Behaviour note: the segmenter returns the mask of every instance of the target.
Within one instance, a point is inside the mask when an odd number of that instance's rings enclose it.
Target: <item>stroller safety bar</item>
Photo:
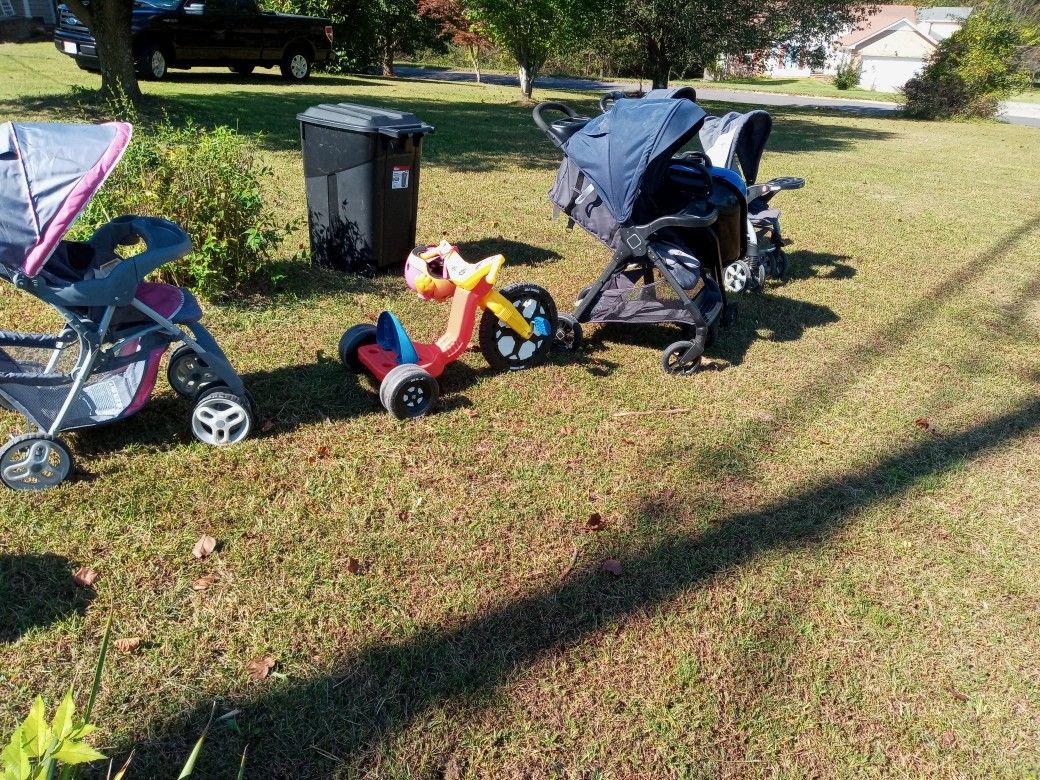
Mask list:
[[[696,214],[688,212],[682,212],[658,218],[645,225],[635,226],[624,229],[624,241],[632,246],[628,239],[632,236],[638,237],[643,243],[655,234],[664,229],[673,227],[689,229],[706,228],[714,224],[718,218],[718,210],[713,210],[707,214]]]

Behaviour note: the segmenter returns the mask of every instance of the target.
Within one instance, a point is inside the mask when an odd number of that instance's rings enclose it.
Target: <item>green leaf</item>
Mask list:
[[[83,722],[89,722],[97,694],[100,688],[101,678],[102,672],[106,658],[110,639],[112,620],[112,614],[110,613],[107,621],[97,664],[95,670],[94,680],[85,710],[82,718]]]
[[[42,697],[37,696],[32,705],[29,713],[22,726],[24,743],[28,749],[31,757],[38,758],[43,756],[51,739],[50,730],[46,721],[45,712],[45,707]]]
[[[53,720],[51,728],[55,738],[60,741],[66,739],[70,734],[73,729],[73,719],[75,706],[73,698],[73,693],[71,685],[65,696],[58,707]]]
[[[191,776],[194,770],[195,764],[200,754],[203,744],[208,732],[208,729],[200,736],[179,775],[177,780],[183,780]]]
[[[54,755],[55,758],[63,763],[72,765],[86,763],[101,760],[106,757],[94,749],[85,742],[65,741]]]

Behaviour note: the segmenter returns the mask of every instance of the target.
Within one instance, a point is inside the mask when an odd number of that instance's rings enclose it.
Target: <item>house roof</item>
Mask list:
[[[844,48],[855,50],[861,49],[880,38],[893,32],[900,29],[905,29],[920,37],[927,44],[929,48],[934,48],[938,45],[938,41],[923,32],[909,19],[904,17],[896,20],[890,24],[880,29],[876,29],[871,33],[859,39],[853,44],[844,46]]]
[[[837,44],[843,48],[853,47],[865,39],[871,37],[881,30],[885,29],[897,22],[904,19],[911,22],[917,18],[917,7],[909,5],[884,5],[868,8],[868,16],[853,30],[838,38]]]
[[[932,22],[955,21],[962,21],[968,18],[974,9],[970,7],[932,7],[930,8],[920,8],[917,12],[917,20],[920,22],[928,21]]]

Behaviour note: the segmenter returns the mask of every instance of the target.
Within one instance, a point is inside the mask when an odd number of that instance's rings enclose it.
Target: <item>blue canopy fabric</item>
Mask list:
[[[695,135],[707,114],[696,103],[685,99],[643,99],[639,100],[619,100],[611,110],[592,119],[587,125],[572,136],[563,147],[567,156],[594,186],[601,199],[619,224],[623,224],[631,217],[644,177],[651,166],[663,158],[668,158]]]
[[[117,122],[95,125],[7,122],[0,125],[0,264],[31,276],[37,274],[49,258],[61,239],[118,162],[131,137],[131,125]]]

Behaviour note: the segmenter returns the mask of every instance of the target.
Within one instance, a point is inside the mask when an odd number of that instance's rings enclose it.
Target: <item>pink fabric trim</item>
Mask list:
[[[121,416],[128,416],[138,411],[148,402],[154,389],[161,359],[167,348],[163,347],[152,351],[148,358],[148,364],[144,372],[141,383],[133,400]]]
[[[118,163],[130,142],[132,131],[132,125],[122,122],[104,123],[113,126],[117,133],[112,143],[96,164],[80,180],[57,214],[42,232],[36,244],[26,257],[20,269],[29,276],[35,276],[41,269],[67,230],[84,209],[91,198]]]

